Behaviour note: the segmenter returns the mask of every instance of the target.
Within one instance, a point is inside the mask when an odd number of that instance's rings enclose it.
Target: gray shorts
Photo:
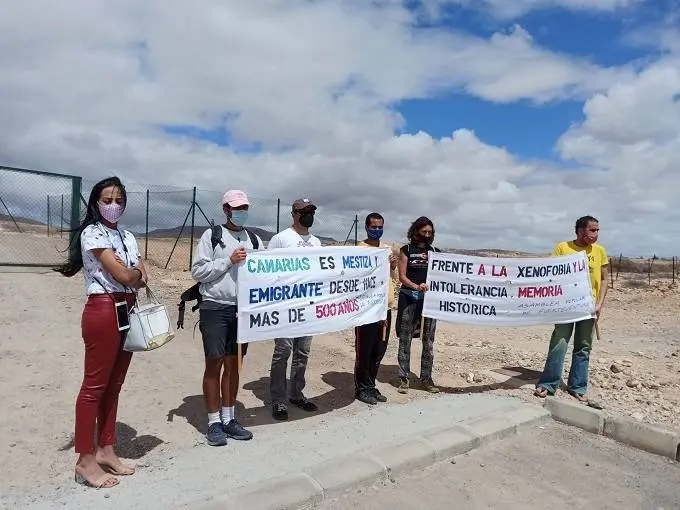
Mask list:
[[[205,358],[220,358],[238,355],[237,332],[237,319],[236,306],[215,306],[215,303],[209,303],[205,308],[202,303],[199,312],[199,328],[202,335]],[[247,344],[242,344],[241,348],[242,356],[245,356],[247,351]]]

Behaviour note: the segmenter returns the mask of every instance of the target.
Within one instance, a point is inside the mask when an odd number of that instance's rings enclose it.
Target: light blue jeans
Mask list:
[[[551,338],[548,353],[543,372],[540,377],[536,387],[546,389],[550,395],[554,395],[559,386],[563,371],[564,362],[570,338],[574,333],[574,346],[572,356],[572,362],[567,383],[568,392],[573,395],[583,396],[587,392],[589,360],[592,347],[592,342],[595,319],[587,319],[574,323],[555,325]]]

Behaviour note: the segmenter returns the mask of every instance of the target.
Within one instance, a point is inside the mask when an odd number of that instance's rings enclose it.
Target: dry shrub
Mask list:
[[[613,258],[611,262],[612,270],[619,273],[631,273],[635,274],[648,273],[650,266],[650,261],[643,259]]]
[[[634,279],[627,279],[622,282],[622,285],[626,288],[634,289],[647,288],[650,286],[647,280],[639,278]]]

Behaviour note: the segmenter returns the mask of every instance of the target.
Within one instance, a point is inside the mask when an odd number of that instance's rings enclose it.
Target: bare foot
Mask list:
[[[115,453],[113,447],[109,445],[98,448],[96,455],[96,462],[105,470],[112,474],[122,476],[131,475],[135,473],[135,469],[124,464]]]
[[[75,482],[97,488],[111,488],[119,484],[118,479],[105,472],[97,462],[95,456],[90,454],[80,457],[75,467]]]

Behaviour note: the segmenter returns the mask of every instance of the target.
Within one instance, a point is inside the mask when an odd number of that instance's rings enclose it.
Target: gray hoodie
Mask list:
[[[222,227],[222,239],[225,249],[218,244],[213,252],[211,240],[211,229],[207,229],[200,238],[195,254],[191,269],[192,277],[200,283],[200,292],[204,300],[218,303],[224,305],[237,305],[237,265],[232,264],[230,258],[233,252],[240,247],[244,247],[248,251],[253,251],[253,246],[246,230],[234,231]],[[263,241],[257,236],[259,245],[258,250],[264,250]]]

